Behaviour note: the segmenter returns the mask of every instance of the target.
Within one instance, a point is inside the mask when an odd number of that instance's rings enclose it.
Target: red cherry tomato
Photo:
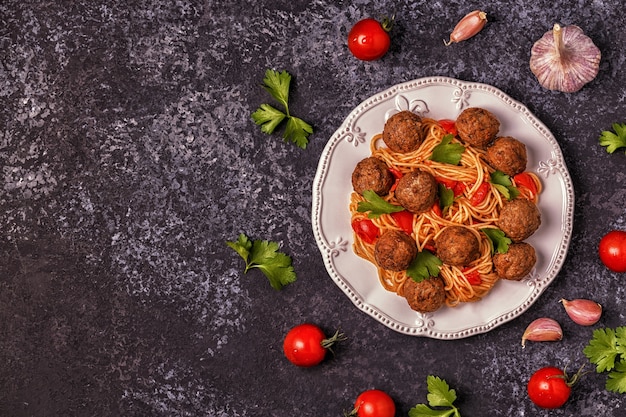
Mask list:
[[[478,188],[475,192],[470,198],[470,203],[474,206],[476,206],[483,202],[490,190],[490,184],[487,182],[483,182]]]
[[[366,18],[356,23],[349,32],[347,41],[349,49],[354,56],[360,60],[369,61],[380,59],[386,54],[390,46],[390,39],[389,32],[393,21],[386,19],[381,23],[374,19],[370,18]]]
[[[455,121],[450,119],[443,119],[438,121],[439,125],[449,134],[451,134],[454,136],[458,135],[457,134],[457,130],[455,125]]]
[[[305,323],[294,327],[286,334],[283,344],[284,353],[287,359],[295,365],[302,367],[311,367],[317,365],[323,361],[327,352],[331,349],[332,345],[341,340],[344,340],[344,335],[338,332],[330,338],[326,338],[325,334],[318,326],[309,323]]]
[[[397,224],[402,230],[408,234],[411,234],[413,231],[413,224],[414,214],[406,210],[403,211],[391,213],[392,218],[394,219]]]
[[[352,228],[357,235],[365,242],[371,244],[378,238],[380,233],[378,228],[371,220],[367,219],[356,219],[351,223]]]
[[[533,403],[542,408],[552,409],[562,407],[567,401],[571,393],[571,384],[563,370],[555,367],[545,367],[536,371],[531,377],[527,386],[527,390],[529,397]]]
[[[533,196],[537,194],[538,190],[536,184],[529,174],[525,172],[519,173],[521,174],[516,174],[513,178],[517,187],[523,187],[527,189],[531,192]]]
[[[601,260],[607,268],[612,271],[621,273],[626,272],[626,231],[613,230],[609,232],[600,240],[599,247],[599,255]]]
[[[354,409],[348,416],[369,417],[395,417],[396,406],[393,400],[385,391],[373,389],[362,392],[357,398],[355,402]]]

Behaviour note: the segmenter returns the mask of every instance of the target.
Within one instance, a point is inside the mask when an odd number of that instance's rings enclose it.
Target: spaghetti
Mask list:
[[[502,195],[489,181],[491,174],[495,171],[484,160],[485,151],[471,146],[466,146],[458,166],[430,160],[434,147],[440,144],[446,132],[435,119],[422,118],[424,140],[417,150],[406,154],[396,153],[381,145],[382,137],[381,133],[375,135],[370,142],[371,155],[384,161],[390,170],[405,174],[413,170],[419,169],[429,172],[440,182],[462,184],[461,190],[451,205],[442,214],[438,209],[438,201],[432,209],[418,215],[413,213],[412,231],[411,235],[415,240],[419,251],[428,250],[434,251],[435,239],[444,227],[455,225],[465,226],[478,238],[480,255],[478,259],[461,268],[445,264],[440,267],[440,276],[445,283],[446,305],[454,306],[462,302],[478,301],[488,293],[498,279],[493,267],[491,244],[488,237],[479,229],[488,228],[496,228],[495,224],[504,203]],[[402,295],[402,288],[408,278],[406,271],[392,271],[383,269],[377,266],[380,283],[387,290]],[[353,249],[357,255],[377,265],[374,255],[374,243],[367,243],[355,233]],[[527,198],[536,203],[541,189],[541,184],[535,173],[525,172],[526,179],[532,181],[535,189],[531,190],[525,186],[518,186],[521,198]],[[385,214],[371,220],[381,233],[390,229],[403,230],[390,214]],[[358,204],[365,200],[361,194],[353,192],[350,198],[351,221],[366,219],[367,213],[357,211]],[[474,197],[481,187],[489,189],[479,203]],[[392,191],[383,198],[391,204],[399,205]]]

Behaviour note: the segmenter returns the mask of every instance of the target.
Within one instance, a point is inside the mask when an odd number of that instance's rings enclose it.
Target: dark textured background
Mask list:
[[[623,153],[609,155],[598,143],[599,132],[626,119],[624,57],[626,42],[621,1],[522,0],[518,1],[295,1],[89,0],[61,1],[3,0],[0,11],[0,416],[341,416],[363,389],[380,388],[392,394],[400,417],[426,398],[426,375],[439,375],[457,389],[462,416],[626,416],[625,396],[604,391],[605,375],[587,374],[563,410],[539,411],[526,397],[525,384],[533,370],[545,365],[578,367],[587,362],[582,351],[595,327],[624,325],[624,275],[609,272],[597,259],[597,242],[609,229],[626,229],[626,158]],[[311,186],[321,151],[348,113],[364,99],[395,84],[433,74],[494,85],[525,105],[550,128],[561,146],[575,186],[576,206],[573,238],[564,267],[552,285],[524,315],[485,334],[450,342],[397,334],[358,310],[327,275],[311,230]],[[556,22],[580,25],[603,52],[599,76],[578,93],[567,94],[543,90],[528,68],[531,45]],[[291,110],[316,128],[306,151],[262,133],[249,116],[269,96],[260,86],[267,67],[292,73]],[[253,238],[277,241],[292,258],[299,280],[278,293],[258,271],[243,275],[243,261],[224,244],[242,232]],[[329,333],[340,327],[349,337],[326,362],[312,370],[293,367],[282,355],[282,339],[289,328],[304,321],[316,322]],[[391,51],[380,61],[368,63],[355,60],[346,48],[346,33],[357,20],[396,12]],[[592,328],[580,328],[565,317],[559,298],[591,297],[605,306],[602,321]],[[543,316],[558,318],[565,331],[564,341],[519,347],[523,330],[532,319]],[[488,12],[490,23],[472,40],[445,48],[443,41],[461,16],[478,7]]]

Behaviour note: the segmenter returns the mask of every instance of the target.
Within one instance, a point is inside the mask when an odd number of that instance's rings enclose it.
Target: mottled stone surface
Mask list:
[[[625,120],[623,7],[621,1],[497,0],[486,5],[456,1],[289,1],[96,0],[59,1],[3,0],[0,9],[0,416],[340,416],[363,389],[378,388],[388,391],[397,403],[399,417],[426,398],[425,376],[435,373],[456,387],[463,416],[545,416],[526,399],[525,384],[533,370],[547,364],[575,368],[586,362],[582,350],[594,328],[580,328],[564,317],[559,298],[592,297],[606,307],[599,327],[625,325],[623,276],[603,268],[596,254],[597,242],[609,229],[626,229],[626,158],[622,152],[609,156],[597,142],[600,131]],[[357,309],[327,275],[311,229],[311,187],[322,148],[350,111],[364,99],[395,84],[433,74],[494,85],[530,108],[552,130],[562,149],[575,186],[576,206],[573,238],[564,268],[543,296],[521,317],[486,333],[454,342],[406,336],[390,330]],[[599,76],[578,93],[568,94],[546,91],[537,83],[528,66],[531,45],[556,21],[582,26],[603,52]],[[294,75],[290,110],[310,122],[316,130],[306,151],[260,132],[249,116],[269,96],[260,86],[266,68],[285,69]],[[293,259],[298,281],[277,293],[257,270],[244,275],[242,259],[224,244],[242,232],[256,239],[275,240]],[[349,337],[323,365],[305,370],[291,366],[282,355],[282,339],[289,328],[303,321],[316,322],[329,333],[340,327]],[[351,25],[362,17],[396,13],[391,51],[382,60],[365,64],[351,57],[344,40]],[[604,391],[605,377],[591,373],[581,381],[566,408],[549,413],[554,416],[626,416],[625,396]],[[519,346],[520,337],[528,322],[540,316],[560,317],[566,337],[560,343]],[[465,43],[445,47],[442,41],[462,15],[483,6],[491,19],[480,35]]]

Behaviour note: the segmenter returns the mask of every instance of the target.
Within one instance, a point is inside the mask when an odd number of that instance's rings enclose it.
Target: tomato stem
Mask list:
[[[334,335],[329,338],[323,339],[321,342],[321,346],[329,351],[334,355],[332,348],[336,343],[347,340],[347,338],[344,333],[341,333],[338,329],[334,334]]]
[[[381,24],[382,29],[386,32],[390,32],[394,24],[395,20],[395,14],[394,14],[390,17],[386,17],[386,16],[382,19]]]

